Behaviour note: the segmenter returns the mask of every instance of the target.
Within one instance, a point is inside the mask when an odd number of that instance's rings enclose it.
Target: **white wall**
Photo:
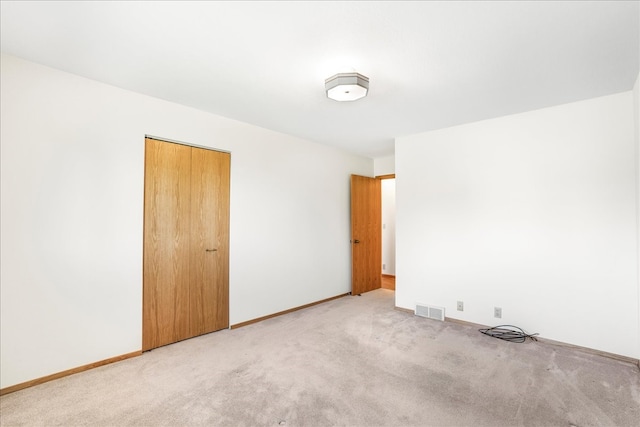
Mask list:
[[[446,307],[446,316],[487,325],[512,324],[547,338],[636,358],[640,356],[640,326],[638,322],[638,283],[636,157],[634,138],[632,92],[619,94],[401,138],[396,141],[397,268],[396,299],[397,306],[413,309],[417,301]],[[503,319],[493,319],[493,306],[502,307]],[[456,300],[464,301],[465,312],[456,312]]]
[[[373,175],[373,161],[324,146],[91,81],[2,54],[1,67],[1,256],[0,387],[5,387],[141,349],[144,138],[146,134],[231,152],[230,321],[234,324],[350,291],[349,174]]]
[[[395,248],[396,244],[395,239],[395,225],[396,221],[395,216],[395,179],[385,179],[381,181],[382,222],[383,226],[382,233],[382,274],[395,275]]]
[[[395,173],[395,156],[394,155],[390,156],[374,159],[374,170],[375,176],[388,175]]]

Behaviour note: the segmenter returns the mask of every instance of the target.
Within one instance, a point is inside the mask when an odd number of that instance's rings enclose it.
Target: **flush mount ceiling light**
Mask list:
[[[366,96],[369,88],[369,79],[366,77],[356,72],[351,72],[347,73],[339,73],[325,80],[325,88],[328,98],[338,101],[354,101]]]

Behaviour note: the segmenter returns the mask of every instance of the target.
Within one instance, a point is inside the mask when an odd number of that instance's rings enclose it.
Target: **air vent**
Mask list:
[[[416,304],[415,315],[418,316],[425,317],[431,319],[442,321],[444,321],[445,315],[445,307],[440,307],[422,304]]]

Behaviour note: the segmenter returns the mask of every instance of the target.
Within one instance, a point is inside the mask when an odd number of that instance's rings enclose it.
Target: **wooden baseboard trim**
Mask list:
[[[540,342],[551,345],[574,349],[586,353],[601,356],[636,365],[640,370],[640,359],[638,359],[631,357],[603,351],[553,340],[542,337],[536,336],[536,339]],[[479,329],[491,327],[484,325],[453,318],[445,317],[445,321],[459,324]],[[395,309],[413,314],[413,310],[395,306]]]
[[[345,293],[333,297],[296,307],[286,310],[269,315],[247,321],[235,324],[230,326],[229,329],[235,329],[246,326],[286,314],[307,308],[320,304],[344,297],[350,295],[350,293]]]
[[[551,345],[573,349],[586,353],[596,355],[613,359],[624,362],[631,363],[638,366],[640,369],[640,359],[636,359],[631,357],[626,356],[590,348],[549,339],[542,337],[536,336],[536,339],[541,342]],[[457,319],[445,317],[445,321],[447,321],[473,327],[478,329],[485,328],[489,328],[490,326],[483,325]]]
[[[539,341],[551,345],[573,349],[581,351],[590,354],[601,356],[636,365],[640,370],[640,359],[636,359],[631,357],[626,356],[581,346],[571,344],[553,340],[542,337],[536,337]]]
[[[18,384],[0,389],[0,396],[18,391],[64,377],[68,376],[102,366],[120,361],[141,355],[143,351],[138,351],[129,353],[89,364],[67,370]]]
[[[395,278],[395,275],[386,274],[382,274],[382,277]]]
[[[456,323],[463,325],[468,326],[479,329],[484,328],[489,328],[489,326],[479,324],[471,322],[453,318],[447,317],[445,317],[445,321],[449,322]]]

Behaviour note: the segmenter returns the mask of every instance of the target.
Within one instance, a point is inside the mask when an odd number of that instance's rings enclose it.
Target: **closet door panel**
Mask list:
[[[185,339],[189,337],[189,289],[187,285],[190,281],[189,260],[190,251],[191,147],[163,142],[147,138],[145,146],[145,190],[143,284],[143,351]]]
[[[190,334],[195,336],[226,328],[229,324],[228,290],[229,276],[229,203],[230,175],[230,154],[202,149],[192,148],[191,165],[191,238],[190,269],[191,273],[190,292]]]

